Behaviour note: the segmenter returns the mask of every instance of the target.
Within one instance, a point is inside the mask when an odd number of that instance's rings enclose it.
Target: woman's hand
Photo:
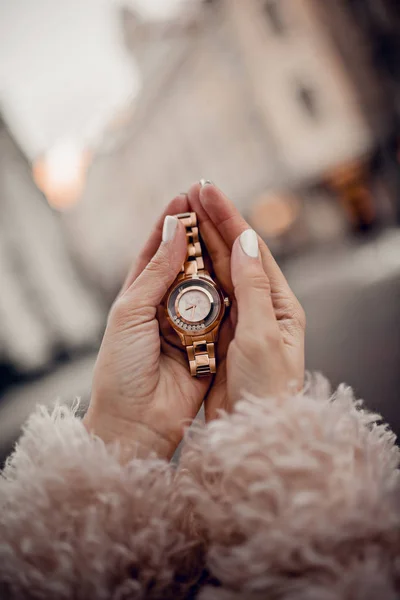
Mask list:
[[[219,409],[231,410],[244,391],[259,397],[284,393],[292,387],[301,388],[304,381],[304,346],[305,316],[303,310],[266,245],[249,226],[232,203],[213,184],[207,183],[201,186],[197,184],[191,188],[188,195],[191,208],[197,212],[201,233],[212,261],[215,275],[232,300],[232,308],[229,316],[222,325],[218,347],[218,364],[216,377],[205,400],[206,419],[214,419]]]
[[[232,300],[232,307],[221,327],[218,344],[218,366],[215,378],[196,379],[190,376],[186,353],[178,337],[167,322],[161,301],[180,270],[186,254],[185,230],[177,220],[167,219],[162,236],[164,218],[161,219],[124,286],[110,313],[106,331],[96,365],[90,406],[84,421],[87,427],[107,442],[118,441],[123,449],[123,461],[135,455],[144,456],[153,450],[161,457],[169,458],[181,440],[184,428],[196,415],[204,398],[207,421],[216,417],[218,409],[231,410],[244,391],[260,396],[285,392],[292,383],[301,388],[304,376],[304,313],[265,244],[258,238],[259,256],[250,256],[256,253],[255,233],[248,233],[249,226],[231,202],[211,183],[193,185],[188,194],[177,197],[167,208],[166,214],[196,211],[205,248],[205,257],[208,268]]]
[[[199,379],[191,377],[188,367],[186,352],[167,321],[161,302],[168,289],[178,274],[185,259],[187,247],[185,230],[177,218],[162,216],[132,272],[128,277],[119,296],[111,309],[106,330],[95,367],[90,405],[84,420],[87,429],[100,437],[107,443],[117,441],[122,449],[121,459],[126,462],[133,456],[145,456],[154,451],[162,458],[170,458],[181,440],[185,426],[196,416],[211,382],[211,378]],[[167,208],[165,215],[172,215],[190,210],[186,194],[174,199]]]

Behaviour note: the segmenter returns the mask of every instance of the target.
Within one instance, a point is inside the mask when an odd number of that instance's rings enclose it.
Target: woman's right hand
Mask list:
[[[228,349],[227,365],[228,396],[234,404],[244,391],[261,398],[271,395],[279,395],[290,390],[298,390],[304,385],[304,342],[305,320],[304,312],[294,296],[291,304],[286,305],[285,310],[290,312],[290,318],[278,319],[279,309],[277,302],[278,295],[273,293],[273,284],[263,265],[260,249],[261,241],[254,230],[249,228],[240,234],[234,242],[231,259],[231,274],[237,306],[238,318],[234,337]],[[280,272],[281,283],[289,294],[289,287]]]
[[[189,192],[192,208],[198,212],[201,230],[214,265],[215,274],[233,301],[232,312],[222,326],[219,345],[227,348],[226,354],[221,357],[216,377],[208,394],[205,404],[207,420],[215,418],[219,409],[231,410],[245,392],[258,397],[277,395],[302,388],[304,381],[304,350],[305,314],[299,302],[290,288],[283,274],[266,245],[250,227],[230,200],[214,185],[207,183],[199,189],[195,187]]]

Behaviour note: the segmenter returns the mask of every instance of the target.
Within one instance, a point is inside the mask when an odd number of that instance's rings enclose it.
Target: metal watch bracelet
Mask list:
[[[191,375],[199,377],[208,375],[216,372],[215,343],[199,336],[195,336],[185,335],[185,342],[189,363]],[[182,223],[186,229],[187,243],[187,258],[181,269],[181,273],[188,275],[193,275],[204,272],[204,263],[197,222],[197,216],[195,212],[184,213],[175,215]]]

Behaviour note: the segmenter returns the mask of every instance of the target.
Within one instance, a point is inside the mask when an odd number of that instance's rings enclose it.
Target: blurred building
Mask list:
[[[335,221],[345,214],[354,226],[373,224],[379,215],[382,192],[374,202],[370,188],[370,162],[378,146],[384,145],[391,122],[385,94],[381,90],[378,75],[369,57],[362,28],[358,29],[346,2],[322,3],[315,0],[219,0],[208,2],[187,1],[195,7],[188,18],[175,17],[168,20],[146,19],[140,10],[125,12],[124,27],[126,45],[135,61],[131,70],[140,73],[141,87],[127,112],[121,101],[112,124],[96,122],[97,130],[105,130],[105,136],[96,135],[96,145],[83,127],[76,127],[73,135],[83,134],[76,147],[92,144],[89,149],[94,158],[81,199],[75,208],[59,217],[67,243],[85,276],[104,294],[113,295],[129,263],[143,243],[149,227],[168,199],[202,176],[215,181],[232,196],[240,208],[251,217],[254,205],[263,217],[258,223],[261,233],[272,234],[271,244],[277,252],[312,240],[316,225],[312,211],[302,210],[305,200],[325,197],[326,211]],[[52,114],[74,113],[73,106],[84,96],[87,115],[89,108],[82,79],[79,90],[70,89],[59,110],[52,109]],[[15,106],[7,125],[13,134],[18,117]],[[289,229],[294,240],[281,240]],[[342,208],[333,205],[335,194],[340,199]],[[23,133],[18,129],[17,138],[23,146]],[[280,222],[272,226],[277,214]]]
[[[396,45],[391,20],[382,16],[391,0],[379,0],[378,17],[372,2],[300,0],[188,0],[191,10],[157,18],[147,3],[131,0],[114,3],[89,1],[63,5],[69,19],[37,19],[35,23],[42,40],[42,55],[51,55],[42,72],[39,53],[25,61],[23,44],[18,44],[18,70],[6,69],[14,88],[6,103],[0,100],[4,123],[0,131],[0,358],[5,382],[47,374],[27,389],[11,391],[5,398],[3,414],[10,416],[10,439],[39,396],[48,403],[56,396],[89,395],[91,370],[109,306],[128,267],[147,237],[149,230],[168,200],[202,177],[213,180],[229,194],[278,255],[288,257],[337,242],[347,249],[349,225],[354,229],[395,222],[399,174],[397,147],[399,104],[394,63],[387,56],[387,69],[379,67],[379,48],[388,31],[393,49]],[[292,273],[293,281],[306,305],[314,306],[327,286],[321,264],[304,259],[300,274]],[[61,156],[86,184],[78,201],[65,212],[50,207],[32,179],[32,172],[54,206],[66,208],[53,200],[68,191],[68,169],[57,172]],[[82,59],[76,81],[73,75],[79,56],[85,57],[85,35],[75,36],[74,9],[79,11],[81,35],[92,20],[90,11],[105,11],[94,20],[108,41],[97,57],[95,48],[103,42],[91,36],[90,66]],[[337,290],[351,289],[358,299],[373,280],[355,278],[360,287],[352,288],[345,252],[334,262]],[[63,69],[53,80],[51,48],[59,39],[75,45],[73,53],[62,51],[70,84],[63,89]],[[387,277],[400,268],[393,256],[398,242],[383,242]],[[69,147],[57,142],[71,127],[79,161]],[[311,357],[319,357],[318,326],[314,324]],[[357,272],[367,267],[362,248],[353,263]],[[34,88],[37,104],[29,102],[25,90]],[[42,179],[50,168],[51,189]],[[117,63],[114,80],[105,75]],[[12,26],[4,28],[13,46]],[[58,93],[47,93],[56,80]],[[105,66],[101,58],[109,47],[108,60]],[[117,19],[116,4],[125,6]],[[338,304],[333,297],[332,314]]]
[[[74,259],[74,249],[69,246],[62,223],[56,213],[49,209],[42,196],[33,184],[29,167],[5,128],[0,126],[0,352],[0,361],[26,373],[43,369],[59,354],[65,354],[69,350],[89,347],[99,337],[104,321],[105,304],[94,290]]]
[[[337,195],[350,222],[355,226],[372,225],[383,211],[388,219],[393,218],[394,208],[377,206],[382,200],[382,194],[374,202],[371,181],[371,162],[377,151],[386,142],[391,131],[390,113],[387,109],[387,97],[380,88],[378,75],[369,57],[362,31],[357,29],[351,13],[344,2],[322,4],[313,0],[241,0],[208,2],[189,29],[162,29],[130,19],[130,41],[148,89],[138,98],[134,120],[138,125],[129,141],[129,153],[132,158],[132,170],[137,169],[135,183],[146,197],[162,198],[166,190],[173,192],[202,173],[220,184],[235,200],[241,209],[251,213],[251,207],[259,201],[267,206],[270,191],[276,205],[276,193],[294,191],[302,197],[315,196],[315,186],[324,186]],[[149,68],[148,55],[158,56],[158,61]]]

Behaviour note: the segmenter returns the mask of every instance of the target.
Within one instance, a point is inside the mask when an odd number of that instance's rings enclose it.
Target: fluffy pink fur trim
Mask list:
[[[269,598],[328,600],[387,599],[398,597],[395,592],[399,546],[398,473],[399,453],[393,433],[384,425],[378,424],[379,416],[364,410],[361,402],[355,402],[350,388],[341,385],[332,398],[326,380],[317,376],[309,382],[306,393],[288,398],[247,399],[238,404],[234,415],[224,416],[193,436],[182,457],[181,468],[186,470],[181,479],[182,494],[191,500],[199,531],[203,532],[208,545],[208,568],[223,588],[206,588],[200,599]]]
[[[399,453],[392,433],[353,399],[352,391],[342,385],[332,398],[325,380],[316,378],[302,395],[285,399],[243,400],[232,415],[225,415],[189,436],[177,473],[167,464],[158,460],[135,460],[123,468],[118,462],[117,449],[106,447],[100,440],[90,438],[74,411],[59,406],[51,415],[42,408],[30,418],[23,435],[0,480],[0,586],[4,598],[100,599],[185,598],[191,583],[203,574],[202,600],[264,599],[305,600],[393,600],[400,593],[399,548],[398,469]]]
[[[174,522],[169,500],[173,495],[174,471],[166,462],[154,459],[133,461],[123,468],[118,461],[118,449],[105,446],[101,440],[91,438],[80,420],[74,416],[75,410],[58,406],[51,415],[43,407],[30,417],[17,448],[5,468],[0,484],[0,591],[4,587],[4,598],[76,599],[171,598],[179,597],[186,586],[183,580],[178,592],[174,583],[176,573],[192,549],[193,543],[185,537]]]

